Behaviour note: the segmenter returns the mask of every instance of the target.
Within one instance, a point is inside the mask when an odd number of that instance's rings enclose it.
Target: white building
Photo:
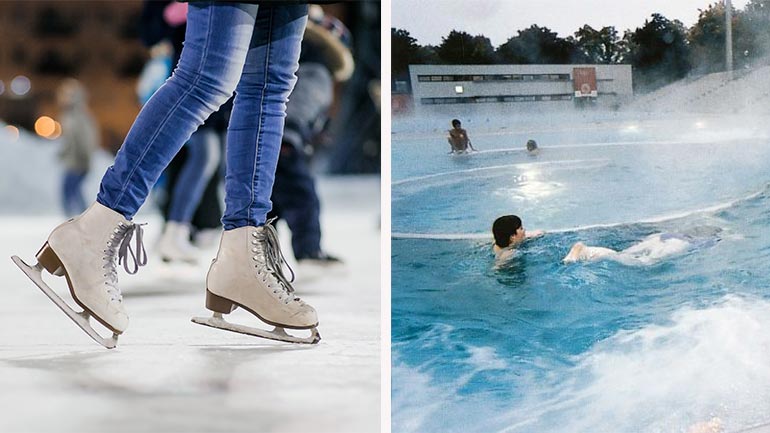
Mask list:
[[[462,105],[463,109],[526,111],[568,110],[587,105],[605,108],[613,108],[631,100],[633,96],[631,65],[410,65],[410,74],[415,110],[421,112],[453,113]]]

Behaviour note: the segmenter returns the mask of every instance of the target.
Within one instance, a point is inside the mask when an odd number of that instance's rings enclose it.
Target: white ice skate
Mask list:
[[[36,256],[39,263],[31,267],[15,255],[12,260],[57,306],[93,339],[107,348],[115,348],[118,336],[128,327],[128,316],[123,305],[117,277],[117,265],[122,264],[129,274],[137,273],[138,267],[146,264],[147,258],[142,242],[142,226],[130,222],[118,213],[98,203],[94,204],[82,214],[56,227]],[[56,276],[65,276],[73,300],[84,310],[75,311],[42,280],[42,269]],[[112,337],[101,337],[91,325],[90,316],[113,332]],[[136,254],[132,249],[129,242],[136,233]],[[134,260],[133,269],[128,268],[128,254]]]
[[[158,244],[158,253],[164,262],[182,262],[192,264],[198,263],[198,250],[190,241],[190,229],[189,225],[172,221],[168,221]]]
[[[299,281],[307,283],[308,282],[316,281],[323,278],[328,279],[333,279],[342,277],[348,274],[349,270],[344,261],[323,251],[318,251],[316,254],[307,256],[300,257],[296,259],[297,266],[296,267]]]
[[[270,222],[260,227],[244,227],[223,232],[218,254],[212,264],[207,277],[206,307],[215,313],[209,318],[196,317],[192,319],[194,323],[274,340],[295,343],[314,344],[321,340],[317,328],[318,321],[316,311],[294,295],[294,289],[290,281],[283,273],[284,258],[279,245],[276,230]],[[274,330],[266,330],[226,322],[222,316],[231,312],[238,307],[243,308],[267,324],[274,326]],[[296,329],[310,329],[310,335],[306,337],[293,336],[285,332],[285,328]]]

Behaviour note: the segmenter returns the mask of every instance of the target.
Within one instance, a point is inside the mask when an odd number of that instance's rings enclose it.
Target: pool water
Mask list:
[[[392,427],[395,432],[686,432],[691,425],[717,417],[725,431],[735,431],[770,422],[770,274],[770,140],[761,134],[707,128],[689,121],[671,121],[666,134],[662,123],[622,121],[576,132],[562,129],[523,133],[491,128],[470,138],[482,152],[462,158],[445,155],[442,134],[397,133],[393,138],[392,231]],[[719,239],[646,266],[632,266],[610,261],[570,264],[560,262],[575,241],[622,250],[653,233],[676,232],[703,225],[722,227]],[[528,241],[508,264],[496,269],[491,251],[491,222],[507,212],[521,216],[527,229],[546,229],[547,235]],[[538,157],[530,157],[520,149],[533,135],[543,150]]]

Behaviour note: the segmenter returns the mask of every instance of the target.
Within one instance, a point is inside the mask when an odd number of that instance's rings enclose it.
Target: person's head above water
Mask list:
[[[529,139],[526,144],[526,148],[528,152],[532,152],[538,149],[538,148],[537,144],[535,140]]]
[[[458,119],[453,119],[451,122],[452,127],[456,128],[460,128],[461,126],[461,121]]]
[[[494,221],[492,229],[495,241],[495,245],[501,248],[506,248],[522,241],[525,237],[525,231],[523,227],[521,219],[515,215],[506,215],[498,218]]]

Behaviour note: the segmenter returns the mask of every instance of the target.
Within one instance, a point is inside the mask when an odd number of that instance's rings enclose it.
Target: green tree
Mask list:
[[[613,64],[620,63],[624,57],[624,46],[615,27],[611,26],[597,30],[588,25],[585,25],[575,33],[576,47],[580,52],[587,63],[604,64]]]
[[[516,64],[566,64],[584,61],[574,39],[570,38],[565,39],[559,38],[557,34],[546,27],[540,27],[535,24],[526,29],[518,31],[518,35],[509,39],[497,49],[498,58],[501,63]]]
[[[770,0],[751,0],[745,7],[741,15],[741,22],[745,31],[745,50],[742,52],[736,50],[736,55],[739,59],[742,54],[747,61],[764,57],[770,54],[770,13]]]
[[[442,63],[451,64],[491,64],[495,62],[495,56],[494,49],[491,44],[490,40],[482,35],[472,36],[465,32],[460,32],[452,30],[447,37],[442,38],[442,42],[436,49],[436,54]]]
[[[647,20],[643,26],[633,31],[627,30],[623,36],[628,48],[628,60],[634,68],[634,86],[639,89],[651,90],[687,76],[691,68],[689,57],[689,48],[686,38],[686,29],[680,21],[676,20],[672,21],[659,14],[652,14],[651,19]]]
[[[694,70],[700,73],[706,73],[726,70],[725,57],[725,10],[724,3],[715,3],[703,10],[699,10],[699,20],[690,30],[688,34],[691,50],[691,60]],[[745,24],[744,15],[733,9],[732,16],[733,46],[733,62],[736,67],[742,67],[747,61],[747,54],[752,51],[752,38]]]
[[[393,79],[400,78],[404,78],[408,73],[408,65],[418,63],[420,63],[421,48],[418,44],[416,39],[412,37],[408,31],[400,29],[391,28],[391,71]]]

